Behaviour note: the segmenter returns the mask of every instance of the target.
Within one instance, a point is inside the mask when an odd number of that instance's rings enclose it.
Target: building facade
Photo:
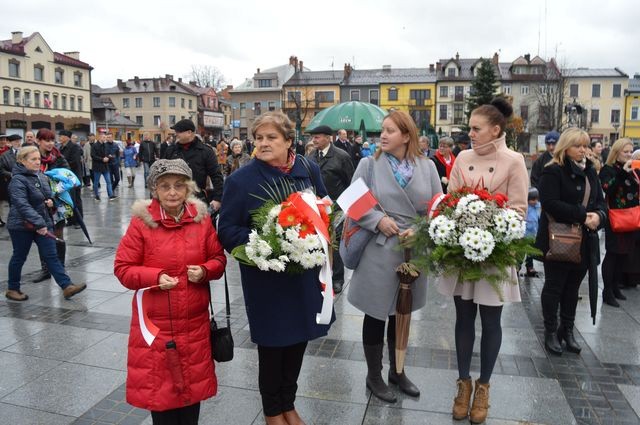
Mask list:
[[[0,84],[2,91],[2,100],[0,104],[0,133],[13,133],[22,134],[27,130],[46,128],[57,131],[63,129],[70,130],[79,135],[86,136],[90,129],[91,117],[91,65],[80,61],[78,52],[59,53],[52,50],[40,33],[36,32],[25,38],[22,32],[12,32],[12,39],[0,41]]]
[[[640,74],[636,73],[633,78],[629,80],[627,89],[625,91],[625,105],[624,124],[621,133],[622,137],[627,137],[632,139],[636,148],[640,148]]]

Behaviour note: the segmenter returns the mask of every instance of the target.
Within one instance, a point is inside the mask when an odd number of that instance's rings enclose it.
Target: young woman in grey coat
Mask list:
[[[385,324],[388,318],[387,339],[390,360],[389,381],[398,385],[402,391],[412,396],[419,396],[419,390],[406,376],[404,372],[397,374],[395,370],[395,318],[396,298],[399,283],[395,271],[396,267],[404,261],[403,252],[398,247],[399,241],[412,233],[412,226],[417,216],[425,214],[428,201],[435,195],[442,192],[439,176],[433,162],[423,155],[419,147],[417,129],[411,117],[406,112],[392,111],[383,121],[380,145],[375,155],[361,160],[352,180],[363,178],[384,210],[377,207],[362,217],[357,224],[364,229],[375,232],[365,249],[351,280],[348,299],[354,306],[365,313],[363,325],[363,342],[368,371],[366,383],[373,394],[386,402],[396,402],[396,397],[383,380],[381,374]],[[413,285],[413,312],[426,304],[426,279],[423,274]]]

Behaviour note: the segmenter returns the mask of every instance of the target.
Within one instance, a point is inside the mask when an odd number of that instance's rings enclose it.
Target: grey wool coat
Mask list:
[[[358,225],[375,233],[366,247],[349,285],[348,299],[351,304],[368,315],[380,320],[386,320],[388,316],[395,315],[396,300],[399,283],[395,268],[404,261],[403,251],[397,247],[399,241],[397,236],[388,238],[376,228],[384,214],[377,206],[358,221]],[[353,181],[360,177],[367,181],[369,162],[373,160],[372,181],[367,184],[388,215],[394,219],[402,231],[412,227],[417,216],[424,215],[429,201],[437,194],[443,192],[434,162],[425,157],[417,158],[412,178],[404,189],[397,183],[389,163],[383,154],[377,160],[372,157],[362,158],[353,177]],[[427,277],[424,271],[418,280],[412,285],[413,295],[412,312],[421,308],[426,304]]]

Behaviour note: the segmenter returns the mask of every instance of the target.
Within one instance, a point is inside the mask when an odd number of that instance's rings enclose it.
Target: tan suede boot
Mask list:
[[[466,419],[469,414],[469,407],[472,391],[472,382],[470,378],[466,379],[459,379],[456,381],[457,389],[457,394],[454,399],[453,412],[452,410],[453,419],[458,420]]]
[[[475,385],[475,389],[474,398],[470,413],[470,419],[471,423],[475,424],[479,424],[484,423],[486,419],[488,414],[489,404],[489,394],[490,384],[486,383],[486,384],[481,383],[476,379]]]

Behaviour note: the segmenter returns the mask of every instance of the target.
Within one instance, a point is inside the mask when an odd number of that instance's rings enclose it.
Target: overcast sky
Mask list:
[[[423,67],[459,52],[461,57],[489,57],[499,51],[501,62],[509,62],[526,53],[546,58],[557,57],[559,63],[571,67],[609,68],[618,67],[631,76],[640,70],[638,46],[640,39],[640,9],[636,0],[546,0],[523,1],[489,0],[478,1],[378,0],[267,1],[262,0],[200,1],[191,0],[171,1],[162,0],[139,1],[21,0],[4,5],[0,27],[0,39],[10,39],[12,31],[22,31],[26,36],[38,30],[55,52],[80,51],[80,58],[94,67],[91,80],[102,87],[114,87],[117,78],[155,77],[167,74],[187,78],[192,65],[213,65],[225,75],[227,83],[236,85],[253,76],[257,68],[266,69],[287,63],[290,55],[297,55],[310,70],[341,69],[346,61],[358,69],[378,68],[387,64],[397,67]]]

